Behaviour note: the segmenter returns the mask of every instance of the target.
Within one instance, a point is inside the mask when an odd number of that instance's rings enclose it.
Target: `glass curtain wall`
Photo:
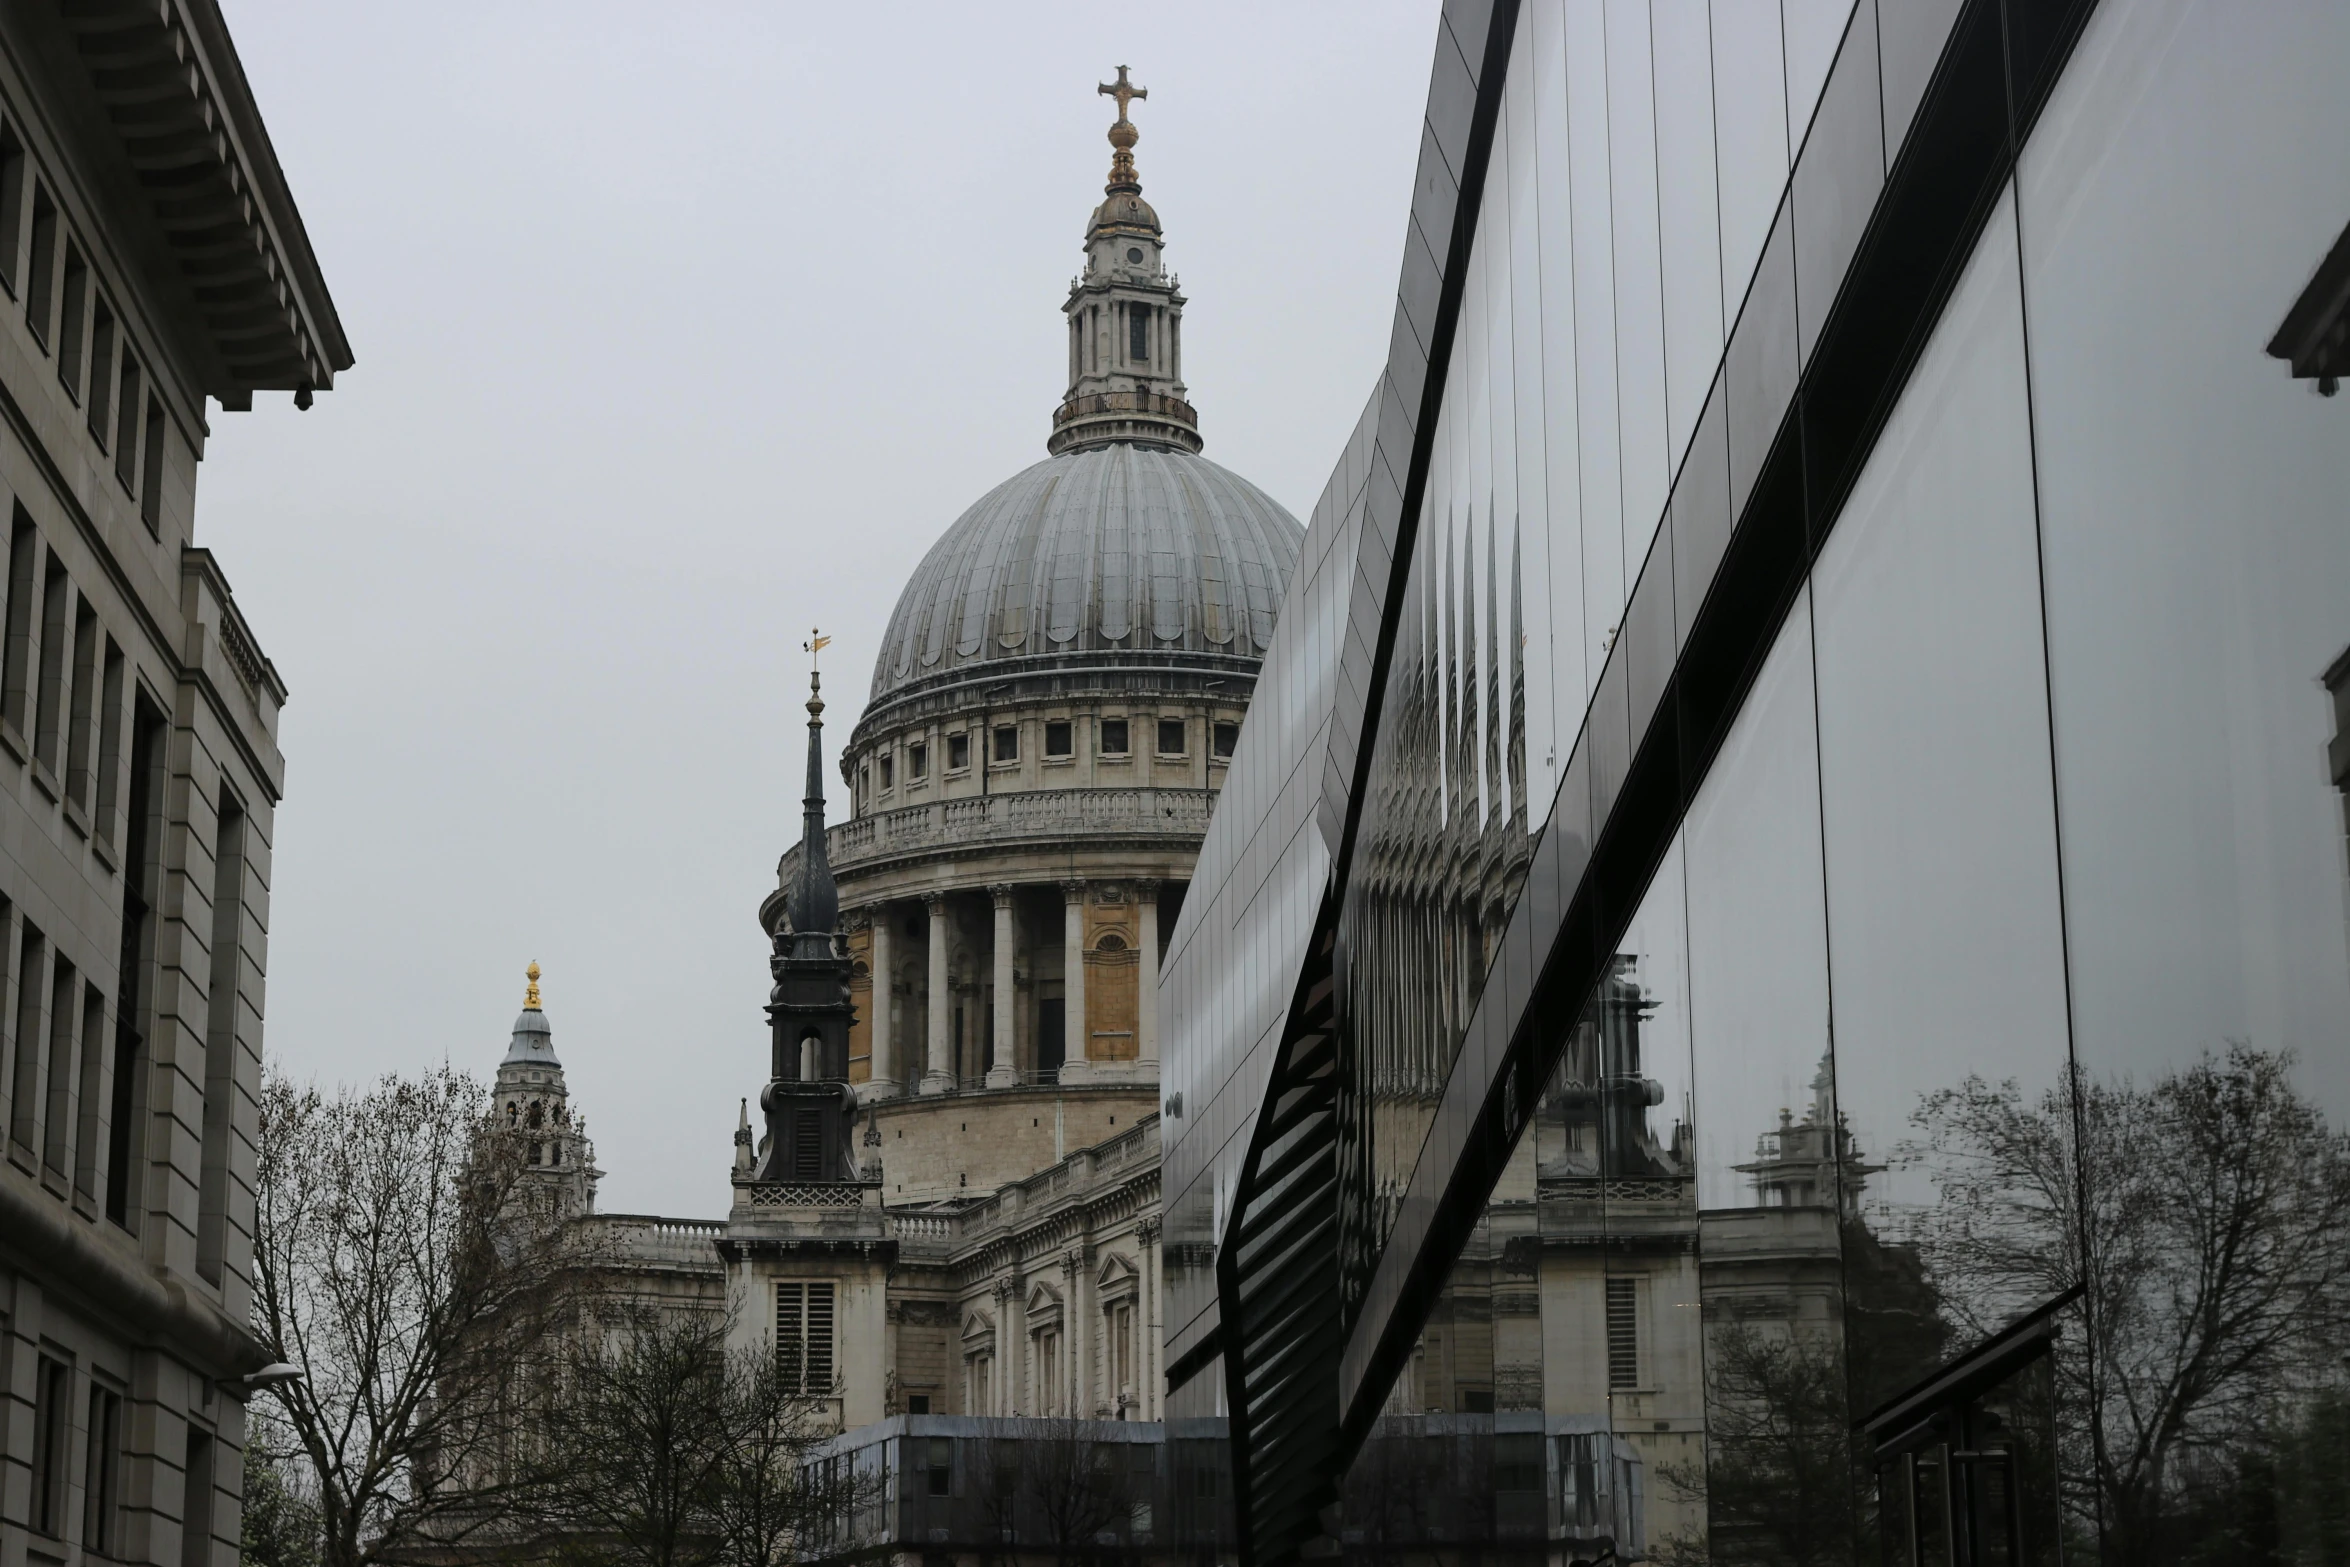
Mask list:
[[[1341,1553],[1731,1563],[2320,1562],[2350,1551],[2350,922],[2325,673],[2350,647],[2350,415],[2261,351],[2350,214],[2350,111],[2329,88],[2350,58],[2350,12],[2154,0],[2096,8],[1867,456],[1342,1489]],[[1565,766],[1593,700],[1644,701],[1599,684],[1669,511],[1717,466],[1734,514],[1754,476],[1725,335],[1756,272],[1850,254],[1957,6],[1536,3],[1521,9],[1341,927],[1344,1012],[1358,1068],[1342,1100],[1342,1288],[1358,1301],[1412,1175],[1546,823],[1586,838],[1595,781]],[[1855,210],[1792,230],[1781,192],[1838,50],[1860,36],[1871,64],[1869,155]],[[1822,331],[1815,299],[1786,328],[1806,345]]]

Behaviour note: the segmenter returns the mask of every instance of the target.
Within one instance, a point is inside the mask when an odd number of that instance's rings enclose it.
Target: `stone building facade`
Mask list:
[[[0,1564],[41,1567],[98,1561],[228,1567],[238,1558],[245,1404],[269,1356],[249,1330],[254,1161],[275,808],[285,775],[277,722],[288,691],[194,527],[196,475],[211,434],[208,405],[244,411],[258,390],[289,390],[305,408],[352,356],[215,0],[113,6],[36,2],[0,8],[0,494],[8,515],[0,609]]]

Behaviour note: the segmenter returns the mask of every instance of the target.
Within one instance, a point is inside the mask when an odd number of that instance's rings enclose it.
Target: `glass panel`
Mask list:
[[[1749,292],[1735,326],[1727,357],[1730,455],[1730,506],[1733,519],[1742,511],[1794,395],[1798,374],[1796,304],[1790,207],[1783,203],[1771,228]]]
[[[2263,9],[2170,2],[2096,11],[2024,154],[2019,178],[2066,909],[2088,1198],[2102,1254],[2143,1263],[2093,1272],[2086,1307],[2101,1337],[2095,1425],[2076,1420],[2066,1439],[2070,1478],[2102,1514],[2108,1561],[2251,1559],[2320,1560],[2342,1538],[2337,1483],[2350,1406],[2342,1315],[2310,1304],[2349,1273],[2350,963],[2341,809],[2324,757],[2335,728],[2321,676],[2350,643],[2350,458],[2342,400],[2319,397],[2261,351],[2338,235],[2350,202],[2350,110],[2338,89],[2350,14],[2333,6]]]
[[[1875,50],[1874,7],[1859,6],[1821,97],[1818,112],[1799,153],[1792,182],[1801,351],[1807,362],[1874,205],[1884,177],[1881,110]]]
[[[1881,41],[1883,115],[1888,167],[1895,160],[1961,7],[1962,0],[1876,0],[1875,6]]]
[[[1667,402],[1666,461],[1677,465],[1698,420],[1723,347],[1721,223],[1718,198],[1709,6],[1699,3],[1655,5],[1650,15]]]
[[[1778,208],[1790,164],[1786,120],[1786,73],[1770,66],[1785,59],[1779,7],[1764,0],[1733,2],[1712,7],[1711,32],[1717,182],[1719,190],[1723,320],[1734,320]]]
[[[1855,0],[1781,0],[1777,8],[1783,18],[1788,148],[1801,149],[1840,42],[1855,10]]]
[[[1657,171],[1657,138],[1647,6],[1617,5],[1605,9],[1605,87],[1608,185],[1604,187],[1612,208],[1614,335],[1625,558],[1635,573],[1659,524],[1674,456],[1669,448]]]
[[[1576,425],[1571,432],[1579,475],[1587,683],[1595,691],[1629,593],[1615,368],[1616,336],[1613,217],[1610,188],[1606,28],[1600,0],[1566,0],[1564,35],[1567,125],[1571,171],[1573,327]],[[1634,570],[1641,556],[1637,550],[1628,557]]]
[[[1850,1137],[1844,1172],[1859,1209],[1844,1238],[1854,1409],[1864,1412],[1917,1377],[1950,1346],[1973,1339],[2071,1283],[2069,1253],[2058,1241],[2071,1203],[2062,1099],[2067,1043],[2021,312],[2012,206],[2002,201],[1818,562],[1814,578],[1819,734],[1837,1106]],[[2007,1132],[2030,1133],[2035,1162],[1986,1185]],[[2054,1246],[2033,1254],[2007,1243],[2031,1232]]]

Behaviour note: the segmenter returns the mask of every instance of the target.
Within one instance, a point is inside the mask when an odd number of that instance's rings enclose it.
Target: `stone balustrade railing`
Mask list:
[[[837,874],[898,859],[973,847],[1090,838],[1201,838],[1206,830],[1217,792],[1203,789],[1098,788],[1017,792],[931,802],[854,818],[827,829],[827,856]],[[795,873],[799,850],[796,844],[784,855],[780,880],[787,886]]]

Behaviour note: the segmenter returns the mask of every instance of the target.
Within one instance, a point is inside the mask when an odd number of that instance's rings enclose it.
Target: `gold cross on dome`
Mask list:
[[[1127,121],[1130,102],[1135,99],[1147,99],[1147,89],[1134,86],[1129,82],[1128,73],[1129,67],[1122,64],[1117,67],[1117,81],[1113,84],[1098,84],[1097,93],[1117,99],[1120,123]]]

